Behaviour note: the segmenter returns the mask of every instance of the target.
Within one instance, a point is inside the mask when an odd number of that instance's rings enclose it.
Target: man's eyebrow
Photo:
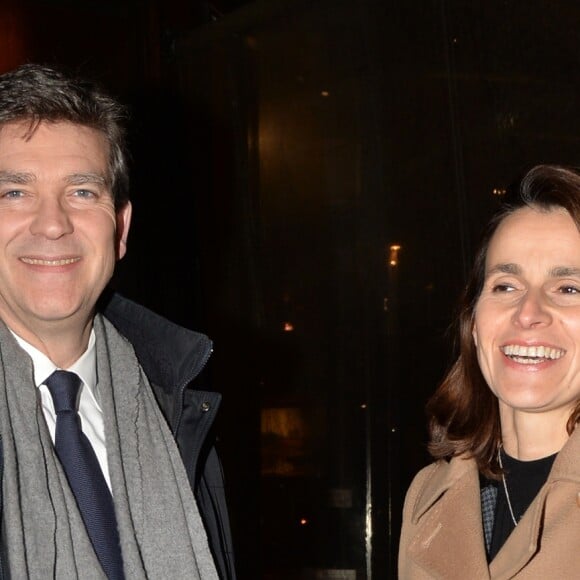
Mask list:
[[[486,271],[486,276],[488,276],[499,273],[517,275],[521,274],[522,271],[520,266],[514,263],[501,263],[495,265]]]
[[[95,173],[77,173],[66,176],[65,180],[68,184],[75,185],[80,185],[88,183],[92,183],[105,186],[107,185],[107,180],[103,175]],[[34,174],[23,172],[0,171],[0,183],[25,185],[36,181],[36,177]]]
[[[77,173],[66,176],[65,180],[68,184],[73,185],[80,185],[90,183],[106,186],[107,184],[107,179],[103,175],[95,173]]]
[[[34,174],[23,172],[0,171],[0,183],[7,184],[14,184],[25,185],[33,182],[36,180],[36,176]]]

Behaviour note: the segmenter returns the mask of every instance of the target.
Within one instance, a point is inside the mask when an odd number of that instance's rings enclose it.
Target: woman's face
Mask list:
[[[502,405],[527,413],[548,413],[567,419],[580,397],[580,233],[571,216],[563,209],[544,211],[523,207],[510,215],[500,224],[491,240],[487,254],[484,287],[476,305],[473,333],[480,368],[487,383]]]

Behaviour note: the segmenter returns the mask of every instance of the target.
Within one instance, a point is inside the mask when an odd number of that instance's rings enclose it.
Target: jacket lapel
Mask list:
[[[409,556],[431,576],[448,580],[471,578],[482,580],[490,578],[484,545],[479,488],[479,478],[474,460],[452,459],[450,464],[442,463],[426,484],[430,492],[420,493],[413,511],[413,518],[417,531],[409,547]]]
[[[577,509],[576,502],[580,505],[580,494],[572,497],[573,505],[569,505],[571,494],[555,496],[560,488],[580,483],[580,429],[576,429],[556,459],[547,481],[534,500],[517,526],[491,564],[487,563],[482,523],[479,478],[475,460],[455,458],[448,463],[442,461],[437,463],[434,469],[424,482],[411,509],[411,517],[414,534],[409,541],[408,555],[429,577],[451,580],[477,579],[483,580],[512,578],[522,571],[539,550],[542,531],[548,523],[544,521],[547,512],[556,523],[564,521],[570,509]]]
[[[491,578],[510,578],[523,568],[537,551],[539,547],[540,530],[542,523],[548,486],[544,486],[528,509],[516,528],[512,532],[490,565]]]
[[[490,565],[491,578],[507,578],[511,577],[524,567],[539,549],[542,530],[544,525],[545,507],[548,494],[553,492],[552,488],[561,481],[580,482],[580,463],[577,458],[580,454],[580,431],[576,429],[558,455],[546,482],[516,527]]]

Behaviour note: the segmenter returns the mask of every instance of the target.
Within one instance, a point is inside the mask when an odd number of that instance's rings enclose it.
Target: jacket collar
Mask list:
[[[100,299],[99,309],[105,316],[132,345],[141,364],[151,382],[162,387],[168,395],[173,395],[175,390],[192,381],[200,374],[212,353],[212,342],[207,336],[182,327],[115,292],[106,291]]]
[[[565,480],[577,482],[580,482],[580,461],[577,460],[580,455],[580,427],[577,427],[554,461],[554,464],[548,478],[548,482]]]
[[[436,464],[432,473],[427,479],[412,509],[412,520],[416,527],[416,533],[409,546],[409,556],[431,576],[441,578],[473,578],[484,579],[489,577],[484,544],[479,491],[479,477],[475,461],[459,457],[453,459],[448,463],[441,461]]]
[[[414,507],[412,513],[412,520],[415,525],[425,513],[444,493],[465,476],[469,476],[476,464],[472,461],[461,458],[454,458],[449,463],[442,461],[436,463],[431,477],[425,481],[423,488],[419,493]]]
[[[551,471],[546,482],[526,512],[516,528],[507,540],[505,546],[510,549],[501,549],[490,565],[490,570],[493,578],[510,577],[522,568],[538,550],[545,511],[546,500],[553,484],[559,481],[565,481],[580,482],[580,463],[578,459],[580,452],[580,430],[576,429],[559,453],[555,460]],[[569,509],[578,509],[575,502]]]
[[[178,428],[183,410],[184,395],[187,387],[199,376],[212,353],[212,343],[208,337],[175,324],[142,306],[112,291],[106,291],[99,301],[99,310],[133,346],[138,359],[150,382],[162,411],[174,430]],[[220,397],[212,397],[212,408],[216,409]]]

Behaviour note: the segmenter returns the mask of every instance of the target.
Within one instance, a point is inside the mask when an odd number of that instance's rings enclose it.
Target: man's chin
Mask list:
[[[44,302],[42,303],[35,303],[28,311],[24,321],[28,321],[30,325],[38,324],[43,325],[69,325],[76,320],[80,322],[83,318],[83,306],[77,301],[66,301]],[[85,317],[89,318],[92,313],[86,311]]]

